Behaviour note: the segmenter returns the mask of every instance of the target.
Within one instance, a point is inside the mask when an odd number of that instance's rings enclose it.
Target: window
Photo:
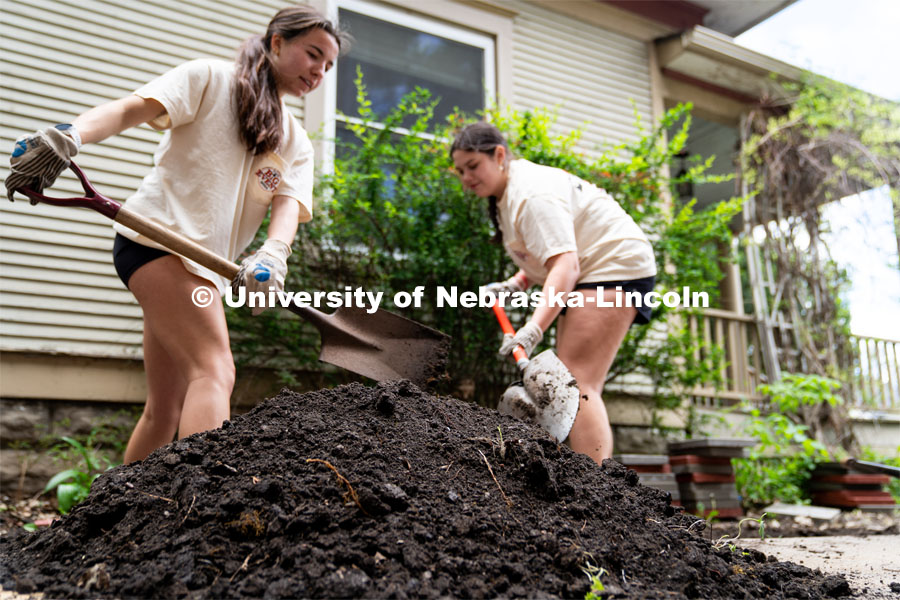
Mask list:
[[[470,114],[482,110],[495,95],[494,42],[492,37],[398,10],[355,0],[344,0],[338,3],[340,23],[355,37],[350,52],[340,60],[337,72],[336,108],[347,117],[337,116],[338,121],[346,121],[357,113],[355,79],[358,65],[362,71],[364,83],[375,114],[384,115],[417,86],[428,89],[439,102],[435,110],[435,119],[441,121],[457,107]],[[338,126],[339,138],[343,128]]]

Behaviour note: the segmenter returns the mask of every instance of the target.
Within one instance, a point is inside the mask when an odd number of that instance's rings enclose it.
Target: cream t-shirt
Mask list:
[[[508,182],[504,195],[498,202],[498,219],[506,250],[517,266],[524,271],[530,282],[543,285],[548,273],[545,264],[548,259],[561,253],[573,251],[577,253],[580,269],[579,283],[629,280],[653,276],[657,272],[652,247],[646,236],[634,221],[606,191],[561,169],[539,165],[523,159],[510,161]]]
[[[300,205],[300,223],[312,218],[312,191],[314,178],[313,149],[306,132],[282,104],[284,140],[280,151],[256,156],[248,151],[241,140],[231,92],[234,63],[216,59],[198,59],[180,65],[135,91],[136,96],[160,101],[166,112],[149,123],[154,129],[166,131],[154,157],[154,167],[126,203],[129,209],[183,235],[233,262],[252,242],[276,194],[295,198]],[[210,281],[223,293],[230,281],[183,257],[185,268]],[[162,247],[121,224],[115,224],[116,231],[128,238],[147,246]]]

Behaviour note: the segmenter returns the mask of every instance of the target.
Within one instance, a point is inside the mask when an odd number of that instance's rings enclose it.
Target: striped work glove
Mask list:
[[[5,181],[8,199],[13,202],[15,190],[26,187],[40,193],[46,188],[51,187],[61,172],[67,168],[71,160],[78,152],[81,146],[80,136],[74,126],[67,124],[59,124],[19,138],[16,142],[10,160],[10,173]]]

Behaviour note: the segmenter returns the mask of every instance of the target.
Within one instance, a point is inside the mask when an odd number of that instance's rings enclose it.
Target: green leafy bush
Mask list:
[[[843,401],[835,393],[841,384],[833,379],[815,375],[787,374],[773,385],[760,385],[758,391],[769,397],[769,406],[764,410],[744,405],[750,416],[745,432],[758,441],[751,450],[749,458],[732,460],[736,474],[736,485],[747,505],[768,504],[777,500],[790,503],[809,503],[804,486],[816,464],[831,459],[831,455],[823,442],[808,436],[808,426],[802,424],[801,413],[805,408],[828,404],[833,406]]]

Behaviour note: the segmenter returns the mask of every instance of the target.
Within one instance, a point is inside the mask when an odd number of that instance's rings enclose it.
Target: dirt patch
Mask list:
[[[767,515],[765,519],[764,538],[855,536],[866,537],[877,535],[900,535],[900,516],[896,513],[855,511],[845,511],[832,520],[822,520],[801,516]],[[737,523],[733,521],[719,521],[712,524],[712,537],[717,538],[724,535],[731,537],[737,535]],[[742,538],[758,537],[758,524],[750,521],[745,521],[742,527]],[[758,512],[751,512],[746,516],[758,519],[762,513]]]
[[[590,586],[589,573],[598,574],[610,598],[824,598],[851,594],[845,578],[823,575],[803,566],[766,559],[764,553],[711,545],[702,531],[705,523],[675,511],[664,493],[638,484],[638,474],[611,460],[600,466],[556,443],[536,427],[456,399],[429,395],[406,381],[372,387],[356,384],[300,395],[286,391],[219,429],[187,438],[160,449],[143,462],[114,469],[98,479],[88,500],[49,528],[32,534],[18,529],[0,539],[0,582],[23,593],[41,591],[51,597],[306,597],[325,598],[550,597],[583,598]]]
[[[49,496],[30,498],[16,502],[5,496],[0,496],[0,536],[8,534],[12,530],[20,528],[30,523],[40,526],[46,526],[59,516],[56,506],[49,501]]]
[[[900,535],[875,535],[871,536],[834,536],[803,538],[784,538],[748,539],[737,542],[738,546],[745,549],[751,548],[775,556],[780,560],[793,562],[829,573],[839,572],[845,576],[857,592],[857,598],[868,600],[900,598],[900,560],[895,549],[900,548]]]

